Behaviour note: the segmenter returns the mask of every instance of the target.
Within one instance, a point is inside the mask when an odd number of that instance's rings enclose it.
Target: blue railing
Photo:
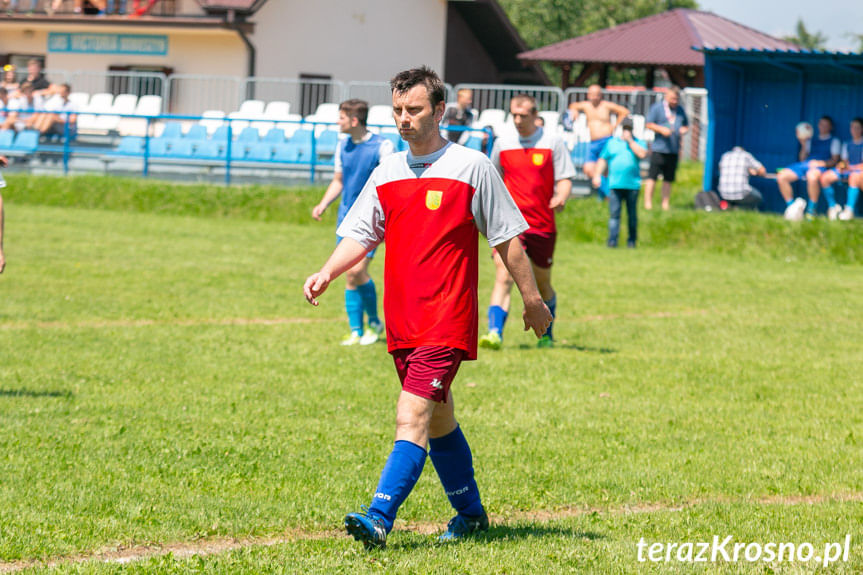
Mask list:
[[[87,112],[87,116],[98,117],[102,116],[135,121],[133,129],[121,129],[120,132],[139,134],[121,136],[116,128],[93,129],[90,121],[86,127],[69,122],[68,117],[63,126],[62,135],[40,136],[38,132],[25,130],[14,135],[0,132],[0,153],[24,158],[37,154],[61,155],[64,175],[70,171],[70,160],[76,156],[100,158],[107,168],[112,161],[125,158],[142,159],[142,176],[149,176],[153,165],[168,164],[224,168],[224,184],[231,185],[233,168],[308,169],[310,182],[314,182],[320,170],[333,165],[332,159],[339,137],[335,123],[294,120],[273,120],[259,117],[249,118],[206,118],[199,116],[169,115],[146,116],[126,114]],[[452,126],[449,131],[475,131],[465,145],[490,153],[493,134],[489,128],[481,130]],[[407,149],[407,144],[396,132],[382,131],[381,135],[392,141],[397,151]],[[271,129],[261,137],[259,127],[271,123]],[[211,133],[201,120],[218,127]],[[45,112],[41,110],[20,110],[21,114]],[[157,123],[161,123],[164,130],[156,137]],[[393,130],[393,126],[368,126]],[[182,123],[189,123],[184,132]],[[288,136],[283,127],[290,127]]]

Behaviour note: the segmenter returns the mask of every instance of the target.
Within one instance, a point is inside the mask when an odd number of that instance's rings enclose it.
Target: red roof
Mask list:
[[[528,61],[575,62],[594,62],[624,64],[651,65],[704,66],[703,54],[692,48],[714,48],[800,51],[797,46],[709,12],[686,9],[676,9],[599,31],[519,54],[520,59]]]

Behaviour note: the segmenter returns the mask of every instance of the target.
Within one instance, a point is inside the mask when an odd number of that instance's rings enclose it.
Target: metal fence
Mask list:
[[[165,74],[154,72],[150,73],[122,71],[99,72],[95,71],[74,71],[66,74],[66,80],[71,86],[73,91],[91,93],[109,93],[113,95],[126,94],[132,94],[136,96],[156,95],[161,97],[163,102],[167,102],[168,88],[168,78]],[[56,81],[52,75],[52,80]]]
[[[542,86],[518,85],[472,84],[457,84],[454,89],[456,93],[462,89],[470,89],[473,93],[473,107],[481,112],[486,109],[500,109],[508,111],[510,101],[515,95],[525,94],[535,97],[539,111],[562,111],[564,107],[564,92],[559,88]]]
[[[628,108],[632,113],[646,116],[650,106],[657,101],[661,100],[663,96],[663,92],[647,91],[625,90],[603,90],[603,99],[610,101]],[[566,103],[566,107],[573,102],[581,102],[587,100],[587,88],[570,88],[566,90],[564,99]]]
[[[367,101],[370,106],[381,105],[391,105],[392,101],[392,94],[389,82],[375,82],[353,81],[346,84],[343,99],[357,98]],[[456,92],[451,84],[445,84],[447,102],[454,102]]]
[[[255,99],[267,102],[278,101],[288,102],[290,106],[290,112],[306,116],[314,113],[319,105],[323,103],[338,103],[342,101],[345,88],[341,81],[320,79],[304,78],[295,79],[279,78],[251,77],[245,79],[243,91],[244,99]]]

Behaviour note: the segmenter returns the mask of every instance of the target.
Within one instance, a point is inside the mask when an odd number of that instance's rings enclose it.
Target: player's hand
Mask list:
[[[308,277],[304,285],[304,294],[307,301],[311,304],[315,306],[319,305],[317,299],[327,288],[331,280],[330,279],[329,275],[323,272],[318,272]]]
[[[632,131],[627,129],[623,129],[621,133],[621,138],[628,143],[631,143],[633,140]]]
[[[566,198],[560,197],[554,195],[551,199],[548,206],[549,208],[557,213],[562,212],[565,206],[566,202]]]
[[[6,167],[8,164],[8,159],[4,156],[0,156],[0,167]]]
[[[596,175],[592,180],[592,184],[594,188],[598,189],[601,188],[602,180],[601,175]]]
[[[322,215],[327,207],[321,204],[317,204],[312,210],[312,217],[316,220],[320,221]]]
[[[523,312],[524,330],[534,329],[533,330],[537,338],[541,338],[548,328],[552,321],[552,316],[548,308],[539,297],[535,301],[525,302],[525,307]]]

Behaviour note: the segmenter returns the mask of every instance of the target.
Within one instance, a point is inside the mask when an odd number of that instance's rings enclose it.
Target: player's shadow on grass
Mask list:
[[[580,345],[575,343],[561,342],[554,342],[554,349],[561,349],[574,350],[591,353],[610,354],[619,352],[616,349],[604,347],[595,347]],[[519,349],[526,350],[532,349],[538,351],[545,352],[545,349],[541,349],[533,345],[521,343],[523,344],[519,344]]]
[[[516,541],[531,538],[552,537],[593,541],[607,538],[599,533],[568,528],[564,527],[550,526],[540,523],[535,524],[522,524],[517,526],[501,525],[492,525],[488,531],[470,537],[465,542],[472,542],[480,545],[487,542],[498,541]],[[436,535],[424,541],[415,540],[396,543],[390,546],[406,549],[424,548],[437,545],[443,546],[458,545],[460,542],[439,542]]]
[[[73,398],[73,393],[67,390],[62,391],[52,390],[33,390],[24,388],[16,389],[6,389],[0,388],[0,397],[25,397],[36,398],[40,397],[63,398]]]

